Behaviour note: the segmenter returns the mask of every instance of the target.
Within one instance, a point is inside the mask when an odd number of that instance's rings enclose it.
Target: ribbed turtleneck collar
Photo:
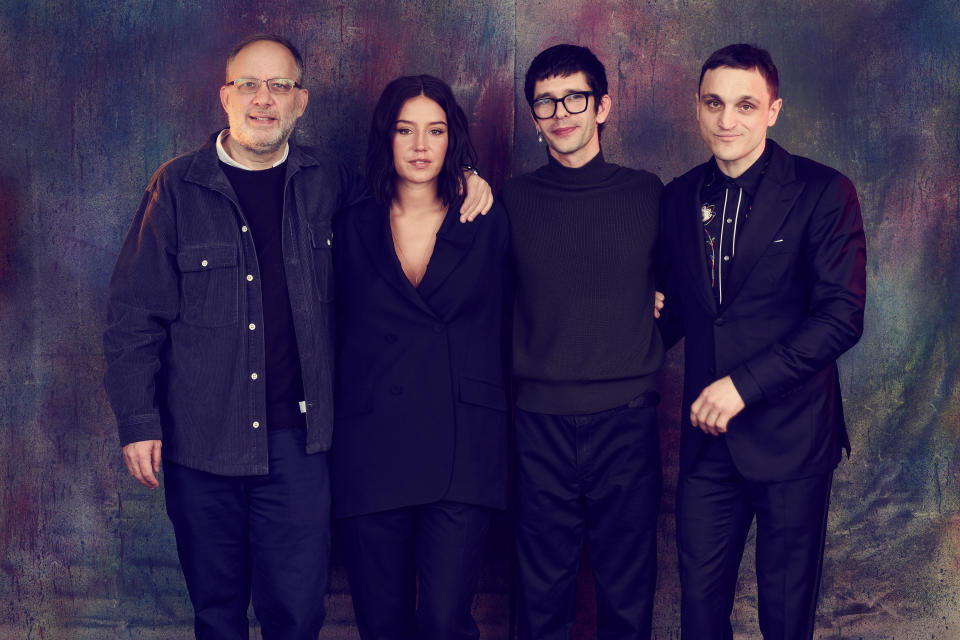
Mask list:
[[[604,161],[602,150],[589,161],[581,167],[572,168],[564,166],[548,153],[548,163],[537,170],[534,174],[542,179],[568,187],[594,186],[607,180],[621,168],[617,165],[609,164]]]

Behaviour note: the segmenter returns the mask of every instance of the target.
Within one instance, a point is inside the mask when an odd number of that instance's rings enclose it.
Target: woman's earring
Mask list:
[[[537,139],[539,144],[543,144],[543,140],[542,133],[540,130],[537,130]]]

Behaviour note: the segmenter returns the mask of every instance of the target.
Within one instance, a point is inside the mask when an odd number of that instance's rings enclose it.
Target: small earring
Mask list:
[[[542,133],[539,129],[537,132],[537,140],[539,144],[543,144],[543,140]]]

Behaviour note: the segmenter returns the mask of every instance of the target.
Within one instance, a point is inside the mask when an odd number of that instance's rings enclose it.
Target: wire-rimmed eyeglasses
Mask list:
[[[301,88],[301,85],[293,79],[283,78],[272,78],[263,80],[255,78],[238,78],[232,81],[228,82],[223,86],[235,86],[241,94],[253,94],[257,92],[261,85],[265,83],[270,93],[283,95],[288,94],[295,88]]]

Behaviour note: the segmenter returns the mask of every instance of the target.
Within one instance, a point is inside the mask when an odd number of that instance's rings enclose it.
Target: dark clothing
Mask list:
[[[736,254],[725,281],[723,305],[714,298],[702,245],[701,194],[711,164],[704,163],[669,184],[663,193],[660,247],[662,286],[668,302],[660,325],[668,345],[685,336],[683,401],[681,411],[680,490],[677,497],[678,539],[683,587],[683,621],[712,621],[732,602],[739,560],[732,561],[755,510],[757,519],[758,575],[760,617],[772,627],[803,630],[799,636],[771,632],[770,638],[811,638],[822,542],[809,530],[796,527],[796,517],[822,528],[829,497],[829,477],[849,443],[844,422],[836,358],[856,343],[862,333],[865,296],[865,240],[856,192],[849,180],[831,168],[788,153],[769,139],[770,162],[754,196],[750,223],[737,235]],[[705,387],[728,374],[746,406],[728,425],[722,440],[730,460],[728,470],[713,470],[704,453],[716,447],[713,437],[690,425],[690,406]],[[709,638],[697,622],[683,627],[683,639]],[[701,524],[689,522],[710,511],[718,521],[700,537]],[[717,567],[705,540],[715,549],[730,549],[730,558]],[[788,599],[767,597],[776,589],[794,592]],[[774,501],[787,499],[790,505],[772,513]],[[699,588],[718,590],[716,597],[702,598]],[[733,498],[714,500],[722,493]],[[736,518],[722,511],[735,510]]]
[[[439,228],[426,271],[417,288],[405,277],[394,246],[388,208],[370,201],[353,208],[338,218],[334,232],[337,293],[337,327],[336,424],[331,462],[334,513],[347,540],[346,564],[353,593],[357,623],[363,640],[478,638],[470,610],[482,559],[491,508],[506,507],[507,455],[507,409],[505,352],[509,233],[507,217],[500,206],[469,224],[461,224],[453,206]]]
[[[286,163],[270,169],[254,171],[237,168],[221,162],[220,166],[237,195],[240,210],[248,222],[253,237],[261,278],[264,341],[266,346],[264,368],[265,376],[267,425],[269,429],[305,426],[304,414],[300,412],[299,403],[304,398],[302,376],[282,252],[282,214],[284,182]]]
[[[668,345],[685,336],[684,394],[681,415],[681,470],[690,469],[708,435],[690,426],[689,407],[703,389],[714,381],[729,374],[747,407],[730,423],[726,437],[732,458],[745,478],[762,482],[784,480],[823,473],[835,467],[843,447],[849,445],[843,417],[836,358],[856,343],[862,333],[865,292],[865,242],[858,200],[851,182],[835,170],[788,153],[771,140],[772,160],[754,199],[752,221],[738,240],[737,258],[733,262],[724,307],[718,308],[709,286],[709,275],[699,239],[702,235],[698,199],[708,165],[701,165],[673,181],[664,191],[661,241],[662,283],[668,303],[660,325]]]
[[[701,192],[701,218],[704,226],[707,263],[714,295],[719,305],[723,303],[723,285],[735,257],[737,239],[749,220],[754,196],[768,166],[773,148],[768,146],[758,160],[742,174],[735,179],[725,176],[718,168],[715,159],[711,159]]]
[[[471,223],[462,225],[452,207],[438,231],[432,256],[419,287],[414,287],[403,273],[393,243],[387,208],[368,200],[339,216],[334,232],[337,293],[337,330],[336,425],[331,463],[334,516],[340,518],[445,500],[496,508],[506,507],[507,399],[505,388],[504,323],[509,233],[507,219],[501,206]]]
[[[655,390],[654,374],[662,362],[663,348],[653,320],[654,282],[652,265],[658,222],[658,199],[662,186],[657,176],[604,162],[601,153],[581,168],[565,168],[551,157],[549,163],[532,173],[513,178],[503,188],[502,197],[510,218],[517,283],[514,323],[513,361],[517,405],[525,410],[551,414],[592,413],[619,406],[642,393]]]
[[[326,453],[305,454],[305,429],[284,429],[268,432],[270,473],[262,476],[233,477],[211,474],[165,461],[163,474],[168,515],[173,523],[180,561],[195,612],[195,631],[197,640],[246,640],[249,636],[248,607],[252,592],[254,608],[264,640],[315,640],[324,618],[323,594],[327,583],[330,542],[330,499]]]
[[[589,542],[597,593],[599,638],[649,638],[656,571],[656,532],[661,473],[655,413],[655,373],[661,363],[664,349],[653,319],[654,290],[653,267],[661,183],[655,175],[606,163],[600,153],[580,168],[567,168],[553,160],[533,173],[514,178],[505,185],[502,196],[510,218],[517,283],[513,357],[516,390],[517,510],[516,536],[520,598],[518,631],[522,640],[568,639],[576,614],[576,579],[584,536]]]
[[[586,535],[596,583],[598,636],[609,640],[650,638],[657,565],[657,520],[661,482],[661,469],[654,393],[628,405],[593,414],[560,416],[516,411],[517,468],[516,473],[517,497],[516,532],[519,585],[519,614],[518,637],[522,640],[569,640],[576,615],[576,586],[581,549]]]
[[[442,501],[423,505],[346,518],[337,521],[360,637],[364,640],[472,640],[479,638],[479,630],[470,613],[483,562],[485,542],[493,511],[484,507]]]
[[[164,460],[220,475],[268,474],[267,397],[263,377],[267,346],[261,329],[264,323],[262,277],[254,242],[235,193],[221,168],[213,137],[202,149],[165,163],[153,176],[119,254],[110,285],[104,347],[107,360],[106,389],[117,418],[121,444],[162,438]],[[331,227],[334,211],[362,197],[364,185],[346,168],[324,162],[318,152],[291,144],[286,164],[281,246],[306,400],[306,452],[311,453],[329,449],[332,436],[332,286]]]
[[[732,461],[723,438],[711,438],[691,470],[680,475],[677,496],[677,530],[682,592],[682,626],[684,637],[699,640],[733,640],[731,617],[740,564],[751,523],[756,518],[756,573],[758,577],[759,623],[764,640],[806,640],[813,636],[833,471],[782,482],[751,482],[740,475]]]

